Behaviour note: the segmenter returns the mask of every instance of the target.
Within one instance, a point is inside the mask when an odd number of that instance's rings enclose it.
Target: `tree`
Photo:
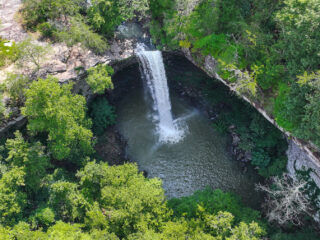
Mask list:
[[[94,93],[103,94],[106,88],[107,89],[113,89],[113,85],[112,81],[111,76],[114,72],[114,71],[111,66],[105,65],[100,64],[96,66],[89,69],[88,70],[88,76],[86,79],[86,81],[93,91]]]
[[[80,10],[82,8],[86,5],[86,0],[25,0],[23,5],[22,12],[25,21],[28,28],[35,28],[37,25],[47,21],[48,20],[62,19],[66,20],[66,17],[76,15]]]
[[[269,186],[257,185],[257,189],[266,193],[267,195],[266,206],[267,204],[267,217],[270,222],[275,222],[281,225],[286,225],[290,223],[297,225],[303,225],[302,218],[303,214],[311,215],[312,210],[311,203],[306,194],[306,188],[307,182],[301,179],[293,178],[286,174],[281,177],[271,177],[272,185]]]
[[[36,210],[34,215],[30,217],[30,219],[32,223],[33,228],[45,227],[45,228],[50,226],[51,225],[55,222],[55,217],[56,217],[54,212],[51,208],[47,207],[41,207]]]
[[[280,42],[279,50],[281,49],[283,56],[287,62],[288,71],[293,75],[300,74],[304,71],[312,71],[318,68],[320,60],[320,54],[319,56],[320,48],[319,44],[320,38],[320,25],[318,24],[320,20],[320,2],[317,0],[284,0],[285,5],[281,10],[276,13],[276,19],[281,30],[281,34],[282,42]]]
[[[91,121],[86,116],[86,102],[84,97],[79,95],[73,95],[71,92],[72,84],[68,84],[61,86],[59,85],[58,80],[52,77],[48,77],[47,79],[40,79],[34,82],[30,85],[30,89],[26,89],[26,101],[25,106],[21,110],[23,115],[27,116],[29,120],[27,128],[34,134],[43,132],[48,133],[48,137],[49,149],[55,158],[59,160],[71,158],[77,163],[87,155],[93,153],[92,142],[93,133],[90,131]]]
[[[227,240],[260,240],[261,238],[264,234],[264,232],[258,224],[253,222],[249,224],[246,224],[242,222],[240,224],[233,229],[232,228],[232,233],[231,237],[227,238]]]
[[[49,186],[50,191],[49,204],[55,212],[58,218],[66,222],[72,222],[79,221],[83,220],[88,204],[84,197],[78,189],[78,184],[65,181],[58,181]]]
[[[90,200],[90,202],[94,201],[98,202],[102,213],[107,219],[110,231],[115,233],[118,237],[123,238],[130,234],[150,228],[157,230],[169,218],[170,214],[165,201],[164,191],[161,186],[162,182],[158,179],[148,179],[144,177],[142,173],[139,173],[136,164],[126,164],[119,166],[109,166],[105,163],[98,164],[90,161],[82,171],[79,171],[77,175],[80,179],[80,184],[82,191]],[[101,216],[101,213],[96,213]]]
[[[27,195],[23,192],[21,188],[25,187],[25,180],[24,182],[25,173],[23,168],[14,167],[3,174],[0,180],[0,224],[8,225],[12,225],[22,219],[24,212],[23,212],[27,204]]]
[[[92,0],[91,2],[92,4],[88,11],[89,20],[93,27],[99,32],[104,34],[108,36],[112,36],[114,29],[124,21],[131,20],[135,18],[139,18],[141,19],[147,16],[147,12],[149,11],[149,0],[129,0],[131,1],[125,0]]]
[[[100,54],[107,50],[108,46],[107,40],[100,35],[94,32],[91,27],[86,24],[84,19],[80,16],[70,18],[70,23],[66,27],[61,30],[53,30],[52,36],[56,39],[65,42],[68,46],[72,46],[77,43],[81,43],[85,47],[91,50],[96,53]]]
[[[104,131],[107,127],[116,123],[116,117],[114,109],[108,102],[105,98],[98,98],[93,103],[92,102],[90,115],[93,121],[93,129],[94,133],[98,135],[102,135]]]
[[[31,37],[30,37],[18,44],[17,47],[18,55],[17,53],[18,63],[19,65],[25,67],[29,67],[30,63],[35,67],[35,71],[38,71],[41,67],[41,65],[46,56],[49,52],[50,49],[49,46],[42,46],[37,44],[32,41]]]
[[[8,156],[6,160],[10,165],[12,167],[17,167],[22,168],[25,173],[24,178],[25,187],[30,196],[36,196],[38,191],[41,187],[41,180],[45,177],[47,168],[49,167],[49,160],[48,156],[44,152],[44,147],[38,142],[31,144],[24,140],[21,133],[17,131],[14,139],[8,139],[6,143],[6,147],[8,151]]]

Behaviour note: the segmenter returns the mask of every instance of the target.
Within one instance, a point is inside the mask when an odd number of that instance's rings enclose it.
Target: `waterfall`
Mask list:
[[[154,103],[154,109],[157,114],[157,129],[159,136],[159,140],[162,142],[169,142],[173,143],[177,142],[181,140],[183,136],[183,132],[177,125],[174,121],[172,116],[171,105],[168,86],[167,79],[162,56],[162,52],[155,50],[153,51],[147,50],[145,44],[138,44],[138,45],[135,51],[140,63],[141,69],[147,84],[146,84],[151,95]]]

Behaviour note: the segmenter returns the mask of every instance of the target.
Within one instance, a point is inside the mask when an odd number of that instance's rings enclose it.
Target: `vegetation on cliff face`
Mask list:
[[[196,74],[190,70],[185,72],[175,70],[176,66],[168,66],[168,75],[170,80],[173,81],[175,86],[183,86],[183,87],[199,93],[199,98],[204,98],[206,104],[214,114],[213,126],[220,134],[232,134],[232,139],[233,151],[239,161],[249,162],[257,169],[259,174],[264,177],[279,176],[286,171],[287,159],[286,152],[288,148],[288,144],[281,131],[276,128],[251,106],[237,97],[230,95],[230,90],[219,82],[215,81],[203,74]],[[188,65],[185,69],[189,69]]]
[[[102,94],[104,93],[106,89],[113,89],[113,84],[111,78],[111,76],[114,72],[111,66],[105,65],[100,64],[96,66],[89,69],[88,70],[88,76],[86,79],[86,81],[91,88],[94,93]]]
[[[301,75],[307,74],[315,83],[318,79],[314,73],[318,70],[320,61],[319,53],[320,29],[319,25],[320,7],[319,1],[290,0],[278,1],[265,0],[261,1],[249,0],[236,1],[232,0],[223,1],[219,0],[189,1],[183,9],[194,8],[190,11],[183,11],[179,0],[150,1],[152,20],[151,32],[155,41],[161,45],[173,49],[181,47],[190,49],[193,55],[200,56],[212,55],[218,62],[217,70],[221,77],[240,90],[240,92],[261,103],[270,113],[274,115],[279,125],[290,131],[296,136],[313,142],[319,146],[318,129],[320,125],[319,118],[315,118],[319,104],[319,88],[298,84]],[[273,103],[276,98],[276,104]]]

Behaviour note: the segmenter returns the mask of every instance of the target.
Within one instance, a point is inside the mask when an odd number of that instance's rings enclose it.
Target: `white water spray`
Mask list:
[[[178,142],[182,139],[184,134],[183,130],[178,127],[175,123],[172,116],[168,85],[167,83],[167,79],[163,62],[162,53],[159,51],[148,51],[144,44],[138,44],[136,50],[136,54],[139,59],[141,65],[142,71],[147,82],[148,89],[149,89],[154,102],[154,109],[158,114],[158,128],[159,140],[162,142],[169,142],[174,143]]]

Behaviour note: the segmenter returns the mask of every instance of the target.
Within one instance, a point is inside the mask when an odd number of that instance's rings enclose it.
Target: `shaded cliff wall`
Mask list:
[[[209,55],[205,57],[204,62],[200,63],[193,57],[189,49],[182,49],[184,56],[188,59],[195,65],[200,68],[204,71],[211,77],[215,78],[221,82],[225,85],[228,86],[231,91],[235,92],[238,96],[242,98],[249,103],[254,107],[270,122],[276,127],[284,133],[287,138],[289,146],[287,153],[288,159],[288,163],[287,168],[289,173],[293,178],[295,175],[297,170],[311,170],[310,176],[320,189],[320,160],[319,153],[315,152],[313,148],[309,144],[302,141],[294,137],[288,132],[281,128],[272,117],[268,115],[268,113],[254,102],[245,96],[238,93],[235,88],[230,85],[224,80],[216,73],[216,62],[214,58]]]

